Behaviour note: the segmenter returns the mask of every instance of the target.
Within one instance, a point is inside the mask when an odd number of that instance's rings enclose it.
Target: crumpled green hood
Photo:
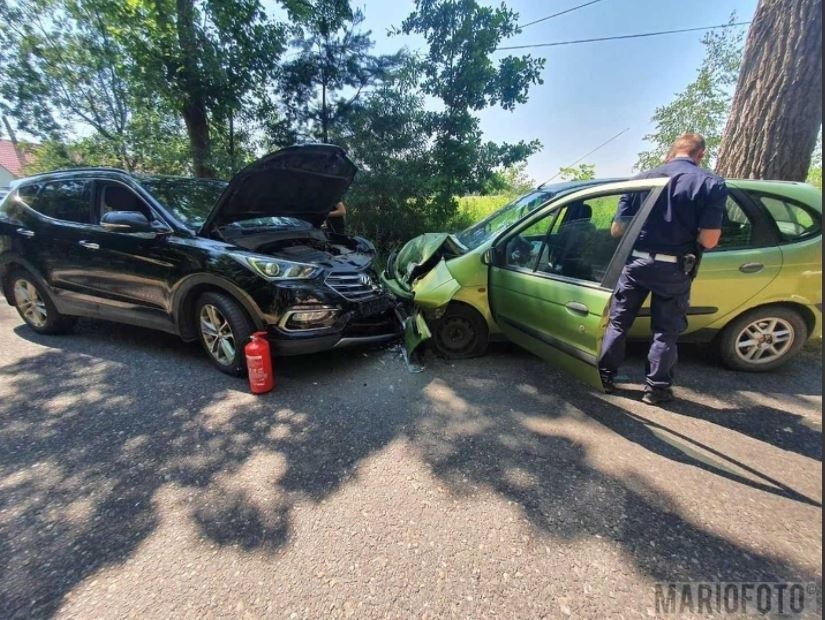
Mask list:
[[[414,280],[427,273],[418,268],[428,262],[438,253],[443,250],[442,254],[448,254],[454,256],[461,256],[466,250],[453,235],[446,233],[427,233],[413,239],[403,246],[397,255],[394,264],[394,276],[397,282],[409,290]]]

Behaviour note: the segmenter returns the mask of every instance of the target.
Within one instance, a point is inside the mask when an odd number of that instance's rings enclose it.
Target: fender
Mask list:
[[[229,294],[242,305],[254,323],[257,330],[263,330],[267,327],[263,314],[253,299],[244,291],[232,282],[221,277],[206,273],[198,273],[186,277],[177,282],[173,288],[171,297],[172,301],[173,320],[182,339],[186,341],[197,339],[195,335],[186,325],[187,318],[184,314],[184,304],[189,293],[196,287],[204,285],[220,289]]]
[[[31,262],[16,254],[10,253],[5,253],[0,258],[0,278],[2,278],[2,287],[4,296],[8,304],[13,306],[14,302],[11,291],[7,285],[6,280],[6,276],[10,269],[16,266],[22,267],[30,273],[39,285],[49,292],[59,312],[61,311],[61,303],[58,295],[55,295],[52,288],[41,274],[39,270]]]

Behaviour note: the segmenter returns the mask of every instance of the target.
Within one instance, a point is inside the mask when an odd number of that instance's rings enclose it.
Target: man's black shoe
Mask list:
[[[616,387],[614,377],[606,374],[601,374],[601,379],[604,390],[606,394],[612,394],[616,391]]]
[[[645,391],[641,401],[649,405],[656,406],[672,401],[674,398],[673,394],[671,390],[654,390],[650,391]]]

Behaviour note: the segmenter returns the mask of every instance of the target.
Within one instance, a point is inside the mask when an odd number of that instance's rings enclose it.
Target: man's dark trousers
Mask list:
[[[615,291],[611,305],[608,326],[603,343],[599,366],[603,374],[613,378],[624,359],[627,333],[648,295],[652,294],[651,307],[651,322],[653,338],[648,357],[647,370],[647,389],[654,391],[670,389],[673,379],[673,369],[677,360],[677,339],[687,326],[686,314],[689,304],[691,280],[679,264],[659,261],[646,257],[633,259],[624,268]]]

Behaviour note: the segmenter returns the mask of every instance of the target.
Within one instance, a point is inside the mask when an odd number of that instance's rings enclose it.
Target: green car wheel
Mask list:
[[[433,334],[436,348],[441,354],[450,359],[466,359],[481,356],[486,352],[489,338],[489,331],[484,317],[474,309],[464,304],[452,303],[448,307],[445,313],[436,323]]]
[[[782,365],[801,349],[808,337],[808,331],[805,321],[797,312],[789,308],[780,306],[769,306],[749,311],[733,321],[726,327],[719,340],[720,354],[725,365],[732,369],[755,372],[761,372],[774,369]]]

